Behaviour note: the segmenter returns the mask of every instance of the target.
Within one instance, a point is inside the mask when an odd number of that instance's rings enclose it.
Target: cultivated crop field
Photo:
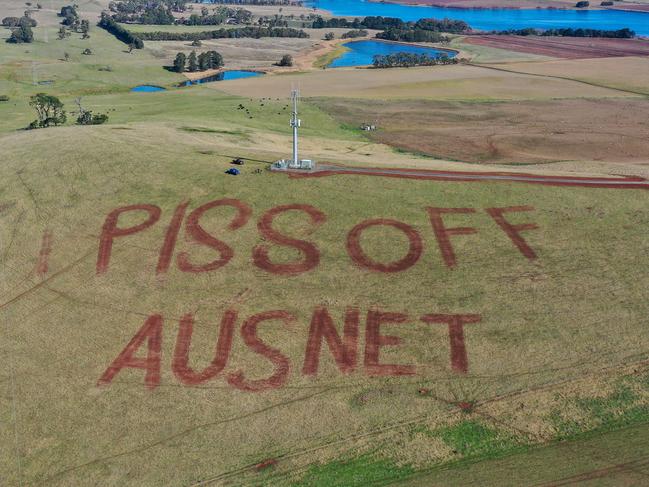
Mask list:
[[[638,56],[645,56],[649,54],[649,41],[637,39],[614,39],[572,38],[554,38],[530,36],[477,35],[464,38],[467,43],[553,57],[571,59],[581,59]]]
[[[87,40],[77,35],[58,41],[55,12],[64,2],[54,2],[39,12],[34,44],[15,46],[0,42],[0,107],[0,354],[0,482],[1,486],[174,485],[366,486],[371,485],[520,485],[585,481],[637,485],[645,479],[649,409],[648,192],[644,189],[601,189],[502,182],[455,182],[345,175],[297,178],[266,169],[290,150],[288,95],[291,85],[302,87],[300,150],[320,163],[443,170],[533,172],[538,175],[587,176],[646,175],[644,97],[605,85],[542,76],[532,71],[546,62],[496,66],[497,70],[471,65],[378,71],[351,69],[314,71],[175,89],[183,76],[168,72],[154,42],[129,55],[125,45],[94,25]],[[29,98],[40,91],[59,96],[73,121],[77,97],[86,108],[110,116],[105,125],[22,130],[36,117]],[[493,159],[480,159],[489,136],[485,124],[503,134]],[[159,93],[131,93],[140,82],[168,87]],[[240,177],[225,175],[235,157],[245,158]],[[84,18],[96,18],[99,5],[80,2]],[[378,119],[379,131],[367,135],[358,127]],[[564,113],[564,127],[552,129],[551,113]],[[616,121],[604,131],[596,127],[599,119]],[[79,54],[87,46],[95,55]]]

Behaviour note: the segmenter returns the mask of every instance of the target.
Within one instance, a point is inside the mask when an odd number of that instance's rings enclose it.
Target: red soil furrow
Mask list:
[[[621,46],[614,43],[610,43],[605,40],[600,40],[594,43],[600,45],[596,46],[591,44],[587,45],[577,42],[571,42],[568,40],[555,41],[557,40],[546,40],[545,42],[553,49],[562,49],[569,48],[578,51],[584,55],[591,54],[600,57],[616,57],[649,55],[649,45],[626,44]],[[521,46],[532,45],[538,45],[537,39],[530,42],[520,42]]]
[[[484,46],[567,59],[597,58],[604,57],[649,56],[649,41],[634,39],[577,38],[526,36],[479,35],[466,37],[466,43]]]
[[[53,233],[49,230],[45,230],[42,238],[42,242],[36,267],[36,272],[38,276],[42,278],[48,273],[49,267],[49,257],[52,249]]]

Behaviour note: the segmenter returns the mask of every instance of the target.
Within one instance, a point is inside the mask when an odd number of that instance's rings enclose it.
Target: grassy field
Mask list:
[[[184,125],[124,120],[118,125],[87,129],[63,128],[2,137],[8,163],[3,166],[3,263],[9,271],[3,283],[3,321],[4,349],[12,364],[3,379],[3,420],[16,428],[17,440],[8,428],[2,443],[12,446],[1,459],[8,483],[91,484],[107,479],[116,484],[168,483],[182,486],[211,478],[247,485],[271,475],[273,484],[332,485],[328,462],[372,458],[371,478],[405,478],[419,469],[460,459],[489,457],[621,421],[625,424],[645,419],[647,399],[645,316],[646,204],[645,195],[612,190],[563,189],[504,184],[438,183],[346,177],[297,181],[278,175],[249,173],[233,180],[223,175],[236,133],[198,131],[199,140],[188,137]],[[278,323],[265,325],[262,338],[285,353],[291,363],[288,383],[280,389],[257,394],[237,391],[220,377],[196,387],[182,387],[169,369],[180,315],[197,313],[190,362],[200,369],[211,360],[218,323],[225,309],[233,305],[242,319],[270,309],[286,309],[298,320],[289,331]],[[418,365],[418,376],[405,378],[367,378],[362,365],[350,376],[341,375],[325,348],[318,378],[312,379],[300,375],[311,311],[325,304],[338,324],[347,305],[361,309],[363,325],[368,309],[408,313],[410,324],[385,328],[404,339],[402,347],[385,347],[383,362]],[[222,197],[242,199],[253,208],[253,220],[240,231],[223,233],[224,210],[205,217],[202,225],[220,235],[236,252],[231,264],[221,270],[199,275],[186,274],[173,267],[163,281],[155,277],[155,267],[166,226],[177,203],[190,198],[192,207]],[[252,248],[262,242],[253,222],[271,206],[307,202],[324,212],[329,220],[308,237],[322,250],[321,263],[316,270],[289,279],[265,273],[251,263]],[[387,276],[355,268],[344,248],[345,233],[365,218],[391,217],[416,227],[426,244],[422,260],[407,272]],[[155,391],[145,390],[142,371],[124,370],[109,387],[97,388],[94,384],[150,314],[164,315],[161,384]],[[164,211],[160,224],[146,232],[116,241],[109,274],[95,276],[99,231],[110,209],[137,203],[157,204]],[[452,271],[444,266],[424,209],[428,205],[478,208],[475,217],[447,217],[449,227],[468,223],[479,230],[475,236],[453,239],[460,265]],[[427,313],[478,313],[483,322],[466,327],[469,374],[460,375],[450,370],[447,329],[421,325],[416,318]],[[522,204],[532,205],[537,211],[511,219],[515,222],[535,221],[540,229],[525,236],[540,258],[528,262],[481,208]],[[401,259],[405,244],[402,234],[374,229],[366,233],[362,246],[374,259],[385,262]],[[273,367],[249,351],[237,336],[226,373],[241,369],[259,379],[268,375]],[[54,235],[49,272],[44,281],[35,274],[41,237],[46,228]],[[299,215],[280,219],[275,227],[293,236],[314,231]],[[180,241],[178,251],[189,250],[194,261],[210,261],[213,254]],[[282,262],[299,257],[286,247],[272,247],[272,259]],[[275,458],[278,466],[257,474],[253,465]],[[365,485],[362,476],[341,480],[338,485]],[[239,149],[235,154],[258,158],[259,152]],[[460,401],[473,404],[471,413],[458,408]],[[393,204],[407,193],[407,204]],[[135,224],[134,215],[120,224]]]
[[[34,29],[35,42],[27,45],[11,45],[4,41],[10,34],[8,29],[0,29],[0,93],[5,94],[17,100],[23,100],[26,96],[39,92],[76,96],[101,93],[127,91],[135,85],[149,83],[168,86],[183,80],[182,76],[167,71],[161,68],[167,62],[156,55],[155,51],[147,48],[129,53],[126,45],[117,41],[104,30],[92,25],[90,32],[90,39],[85,40],[81,39],[81,34],[74,34],[63,40],[57,40],[58,26],[47,21],[54,16],[53,11],[35,13],[34,17],[44,24]],[[88,47],[94,54],[89,56],[81,54]],[[65,53],[69,54],[70,61],[65,62]]]
[[[433,104],[454,96],[474,103],[508,98],[526,106],[559,98],[603,97],[606,104],[628,103],[627,113],[645,101],[637,95],[578,83],[466,66],[382,72],[347,70],[277,76],[148,94],[129,93],[131,87],[145,82],[171,87],[181,78],[162,69],[163,61],[151,47],[128,55],[123,44],[94,27],[90,39],[56,40],[54,10],[44,12],[32,46],[0,44],[0,93],[11,97],[0,105],[0,268],[0,348],[4,364],[0,382],[0,485],[241,485],[314,486],[522,484],[557,481],[622,464],[636,469],[614,469],[597,479],[632,483],[645,455],[649,408],[648,265],[647,191],[572,188],[506,183],[456,183],[352,176],[294,179],[265,169],[290,150],[287,97],[292,84],[303,88],[301,153],[320,162],[429,168],[491,170],[505,166],[480,166],[422,157],[365,137],[352,122],[331,115],[332,97],[361,109],[358,95],[379,108],[411,93]],[[353,259],[346,240],[354,227],[365,220],[382,218],[400,221],[422,239],[419,258],[405,271],[391,273],[371,272]],[[242,201],[251,211],[241,228],[232,229],[233,208],[213,207],[200,218],[201,227],[233,251],[227,264],[199,274],[187,272],[186,263],[205,264],[229,253],[197,242],[197,226],[183,218],[167,272],[155,274],[177,207],[187,201],[186,216],[205,203],[226,198]],[[344,375],[324,340],[317,375],[305,374],[312,315],[326,307],[340,336],[344,317],[358,311],[358,335],[354,370]],[[158,387],[147,388],[144,369],[125,368],[105,385],[97,383],[149,317],[161,314],[160,371]],[[35,116],[28,98],[39,90],[58,95],[71,111],[80,95],[86,107],[111,117],[106,125],[22,131]],[[115,239],[107,272],[97,273],[101,234],[109,213],[119,207],[145,204],[160,207],[160,220],[144,231]],[[277,216],[272,227],[279,233],[315,244],[320,260],[309,271],[281,276],[260,265],[265,254],[276,265],[302,261],[304,254],[268,232],[263,217],[272,207],[307,204],[321,212],[319,225],[298,209]],[[186,339],[177,340],[183,316],[194,315],[188,366],[199,372],[212,363],[226,309],[235,314],[231,352],[222,372],[207,380],[188,381],[177,358]],[[405,234],[388,225],[367,228],[358,244],[374,262],[401,261],[410,249]],[[444,215],[446,227],[475,227],[476,233],[449,237],[458,263],[449,269],[432,225],[428,207],[474,208],[474,213]],[[420,317],[432,314],[473,314],[482,320],[465,325],[466,373],[453,357],[447,323],[426,324]],[[535,223],[539,228],[519,231],[537,257],[526,257],[485,209],[524,206],[531,211],[506,213],[511,224]],[[261,322],[256,341],[250,337],[251,316],[282,309],[293,319]],[[379,376],[375,365],[377,345],[381,364],[413,365],[417,375]],[[371,328],[379,311],[405,314],[402,323],[383,323],[379,339]],[[262,380],[279,373],[264,392],[242,390],[240,371],[246,380]],[[118,228],[133,227],[147,218],[142,210],[121,214]],[[233,157],[247,158],[240,177],[224,175]],[[609,159],[588,167],[591,173],[613,173],[620,168]],[[135,356],[156,358],[156,339],[143,343]],[[557,166],[542,165],[536,172],[554,174]],[[82,4],[89,16],[97,13],[97,4]],[[95,56],[79,55],[87,44]],[[71,61],[58,60],[67,51]]]
[[[314,72],[253,80],[242,80],[236,83],[223,83],[218,86],[222,90],[235,95],[247,97],[255,96],[261,88],[269,96],[281,96],[286,90],[286,83],[300,83],[306,93],[314,97],[330,96],[347,98],[378,99],[424,99],[472,101],[527,100],[548,100],[556,98],[597,97],[617,97],[621,94],[614,90],[586,85],[569,80],[555,79],[487,69],[479,66],[450,65],[431,68],[409,68],[380,70],[347,68],[329,69],[324,72]]]
[[[596,435],[588,435],[570,442],[555,443],[544,447],[531,449],[505,458],[464,465],[460,468],[438,469],[397,484],[410,487],[451,485],[458,486],[481,485],[518,486],[535,482],[539,485],[575,484],[584,483],[588,485],[640,485],[644,483],[647,473],[647,450],[646,436],[649,430],[645,423],[636,427],[629,427]],[[606,444],[607,448],[602,450],[602,444]]]
[[[525,73],[533,74],[544,77],[554,77],[575,79],[598,86],[604,86],[649,96],[649,66],[646,58],[614,58],[575,60],[559,60],[542,63],[521,63],[514,66],[508,65],[499,67]]]

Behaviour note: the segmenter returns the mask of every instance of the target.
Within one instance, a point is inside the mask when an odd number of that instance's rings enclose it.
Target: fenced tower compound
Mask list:
[[[298,130],[301,125],[301,121],[298,114],[299,90],[294,89],[291,94],[291,98],[293,105],[293,111],[291,115],[290,124],[293,130],[293,160],[292,160],[294,167],[299,167],[298,146]]]

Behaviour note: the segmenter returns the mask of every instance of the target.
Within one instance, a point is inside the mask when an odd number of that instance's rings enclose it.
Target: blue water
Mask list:
[[[200,84],[218,81],[231,80],[242,79],[261,76],[265,73],[251,71],[241,70],[233,70],[231,71],[225,71],[212,76],[207,77],[183,83],[184,86],[189,86],[195,84]]]
[[[397,17],[407,21],[417,20],[421,18],[448,18],[466,21],[472,28],[482,30],[496,30],[517,29],[529,27],[542,29],[553,28],[587,28],[613,30],[627,27],[633,30],[639,35],[649,35],[649,13],[608,10],[594,10],[590,11],[578,10],[524,9],[468,9],[416,6],[369,2],[365,0],[307,0],[307,5],[330,11],[334,16],[349,16],[354,17],[379,16]],[[600,3],[594,0],[593,5]]]
[[[350,42],[342,44],[350,50],[330,63],[328,67],[335,68],[340,67],[363,66],[372,64],[374,55],[387,55],[402,52],[421,54],[426,54],[432,57],[444,55],[451,57],[455,56],[455,53],[447,51],[431,48],[405,44],[368,40],[363,41]]]
[[[156,92],[165,91],[165,88],[157,86],[149,85],[141,85],[135,87],[130,90],[133,92],[145,92],[147,93],[152,92]]]

